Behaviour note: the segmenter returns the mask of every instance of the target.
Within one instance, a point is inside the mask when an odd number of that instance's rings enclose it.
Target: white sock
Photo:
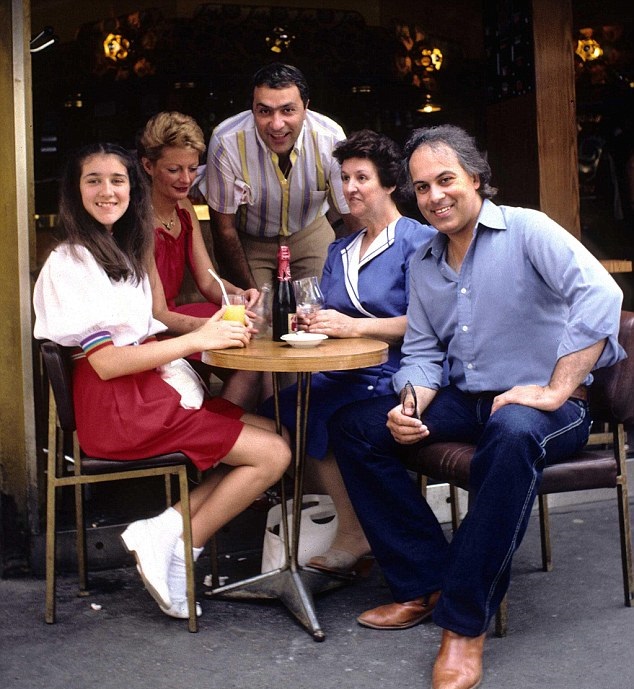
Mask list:
[[[171,600],[173,605],[181,601],[185,601],[187,596],[186,577],[186,571],[184,545],[183,539],[179,537],[176,543],[171,562],[168,574],[168,584]],[[203,551],[203,547],[197,548],[192,548],[194,562],[196,562]]]
[[[165,535],[175,539],[181,536],[183,528],[182,525],[182,516],[174,507],[170,507],[151,520],[157,525],[160,525],[161,532]]]

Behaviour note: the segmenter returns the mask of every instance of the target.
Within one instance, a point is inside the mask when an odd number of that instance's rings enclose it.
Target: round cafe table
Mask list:
[[[388,345],[381,341],[364,338],[346,339],[328,339],[311,348],[295,348],[285,343],[268,340],[253,340],[247,347],[205,351],[202,355],[202,361],[210,365],[231,369],[272,372],[277,432],[281,433],[279,414],[279,373],[297,373],[296,426],[292,512],[292,527],[289,532],[284,481],[280,482],[282,518],[281,523],[284,535],[285,562],[282,567],[247,579],[212,589],[207,595],[237,598],[274,598],[280,599],[317,642],[326,639],[317,619],[312,594],[340,585],[348,577],[339,577],[298,565],[298,549],[303,491],[303,479],[306,437],[306,427],[310,398],[311,373],[319,371],[357,369],[386,362],[388,355]]]

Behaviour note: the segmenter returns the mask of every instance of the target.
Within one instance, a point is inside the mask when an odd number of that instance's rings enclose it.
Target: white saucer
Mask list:
[[[308,348],[318,346],[323,340],[327,339],[328,335],[322,334],[301,332],[299,333],[291,333],[281,336],[281,339],[294,347],[301,348]]]

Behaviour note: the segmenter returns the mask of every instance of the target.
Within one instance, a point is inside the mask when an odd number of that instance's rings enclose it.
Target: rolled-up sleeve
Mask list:
[[[235,213],[237,209],[235,188],[237,180],[229,159],[229,154],[225,149],[219,139],[212,135],[209,146],[206,169],[206,198],[209,206],[218,212],[228,214]]]
[[[530,259],[544,279],[556,293],[561,294],[570,309],[560,340],[557,354],[559,358],[586,348],[605,338],[606,344],[594,368],[600,368],[612,365],[626,356],[618,341],[619,325],[623,299],[622,291],[613,278],[600,262],[581,244],[552,220],[549,230],[549,241],[544,241],[544,233],[526,234],[527,251]]]

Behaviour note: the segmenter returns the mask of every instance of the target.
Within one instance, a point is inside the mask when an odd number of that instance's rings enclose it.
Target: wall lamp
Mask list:
[[[52,27],[46,26],[34,37],[30,41],[30,52],[31,54],[40,52],[50,47],[58,41],[58,37],[54,35]]]

